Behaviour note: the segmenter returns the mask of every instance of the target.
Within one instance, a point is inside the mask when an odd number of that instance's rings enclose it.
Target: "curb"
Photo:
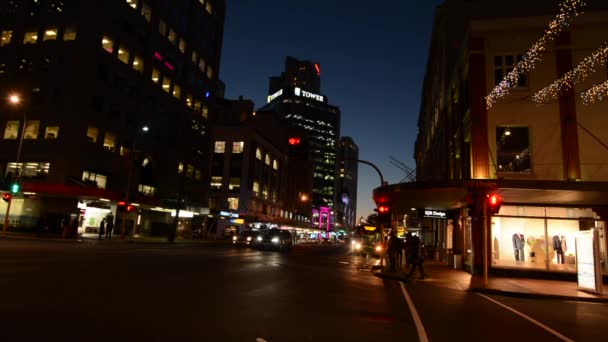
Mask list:
[[[506,291],[496,289],[486,288],[472,288],[467,290],[468,292],[485,294],[506,296],[511,297],[521,298],[538,299],[574,301],[583,302],[604,303],[608,303],[608,297],[583,297],[563,295],[553,294],[537,293]]]

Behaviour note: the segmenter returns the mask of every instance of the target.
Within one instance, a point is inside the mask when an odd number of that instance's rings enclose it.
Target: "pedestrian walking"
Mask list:
[[[387,250],[389,262],[389,267],[388,272],[396,272],[398,254],[402,247],[401,242],[392,230],[389,235],[388,245]]]
[[[424,248],[418,236],[415,236],[409,232],[406,235],[406,244],[405,248],[407,261],[410,267],[408,274],[406,276],[406,281],[409,280],[418,267],[420,274],[420,279],[425,279],[424,266],[423,268],[424,260]]]
[[[106,218],[103,218],[100,224],[99,231],[99,239],[100,241],[105,233]]]
[[[106,239],[111,239],[112,237],[113,226],[114,226],[113,220],[114,219],[110,218],[107,223],[106,226],[106,231],[105,235]]]

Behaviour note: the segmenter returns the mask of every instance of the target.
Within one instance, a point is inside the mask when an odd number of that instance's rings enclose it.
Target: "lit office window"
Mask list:
[[[186,43],[184,39],[182,38],[180,38],[179,41],[179,50],[183,53],[185,53],[185,47]]]
[[[169,32],[167,37],[170,43],[175,44],[176,40],[177,40],[177,36],[174,30],[173,29],[169,29]]]
[[[93,183],[98,188],[104,189],[106,188],[107,180],[107,176],[87,171],[83,171],[82,180],[82,181],[87,182]]]
[[[193,104],[194,110],[195,112],[200,113],[201,113],[202,107],[202,102],[199,100],[194,100],[194,106]]]
[[[196,65],[197,63],[197,57],[198,59],[197,53],[196,51],[192,51],[192,63]]]
[[[141,12],[140,10],[141,15],[145,18],[147,22],[150,22],[151,20],[151,16],[152,12],[150,6],[149,6],[144,2],[143,4],[142,2]]]
[[[97,141],[98,135],[98,131],[97,127],[92,126],[88,126],[87,131],[87,141],[92,143],[96,143]]]
[[[194,166],[190,164],[186,165],[186,177],[189,178],[193,178],[194,174]]]
[[[181,97],[181,89],[179,85],[175,84],[174,85],[172,94],[175,98],[180,99]]]
[[[45,129],[45,139],[57,139],[58,137],[59,130],[59,126],[47,126]]]
[[[137,5],[137,0],[126,0],[126,3],[131,7],[134,9],[136,9]]]
[[[118,59],[122,62],[126,64],[128,64],[129,60],[129,51],[123,48],[119,48],[118,51]]]
[[[52,28],[44,31],[43,41],[52,40],[56,40],[58,35],[58,29],[54,28]]]
[[[151,186],[147,185],[140,184],[138,188],[138,192],[141,194],[148,196],[154,196],[156,192],[156,188]]]
[[[202,57],[199,61],[198,65],[200,70],[202,71],[200,72],[205,72],[205,61]]]
[[[210,185],[211,189],[215,190],[219,190],[221,189],[222,181],[222,177],[220,176],[212,176]]]
[[[152,69],[152,73],[151,78],[155,84],[160,82],[160,77],[161,75],[159,70],[157,69]]]
[[[184,164],[181,162],[179,162],[178,167],[178,174],[180,174],[184,172]]]
[[[144,68],[143,64],[143,60],[142,58],[138,56],[134,56],[133,62],[132,66],[134,70],[140,73],[142,73]]]
[[[207,69],[207,77],[210,79],[214,78],[213,77],[213,68],[210,66],[208,66]]]
[[[256,148],[256,159],[258,160],[262,160],[262,153],[260,148]]]
[[[38,137],[40,122],[39,120],[27,120],[24,132],[24,139],[33,140],[37,139]]]
[[[19,132],[20,121],[8,121],[5,128],[4,135],[4,139],[17,139]]]
[[[206,120],[208,117],[208,108],[206,105],[202,107],[202,115]]]
[[[238,198],[228,198],[228,209],[231,210],[238,210],[238,206],[239,200]]]
[[[269,189],[268,185],[263,185],[262,190],[262,198],[264,199],[268,199],[269,197]]]
[[[186,98],[186,103],[189,108],[192,108],[193,106],[193,99],[192,95],[187,95]]]
[[[265,163],[266,165],[270,165],[270,158],[269,154],[266,154],[265,157]]]
[[[278,162],[277,160],[273,160],[273,168],[274,170],[278,170]]]
[[[243,141],[239,141],[237,142],[233,142],[232,147],[232,153],[237,154],[243,153],[244,147],[244,143]]]
[[[207,0],[206,6],[205,8],[208,13],[208,14],[212,14],[212,10],[213,11],[211,3],[208,1]]]
[[[231,177],[229,181],[229,190],[231,190],[238,191],[240,188],[240,178],[236,177]]]
[[[39,177],[48,175],[50,168],[50,162],[31,162],[21,163],[11,162],[7,163],[6,174],[17,175],[19,170],[21,171],[20,174],[21,177]]]
[[[225,141],[216,141],[215,144],[214,149],[214,153],[224,153],[225,151]]]
[[[195,170],[195,178],[194,176],[195,180],[196,180],[200,181],[202,178],[202,174],[200,170],[196,169]]]
[[[77,32],[75,28],[73,27],[66,27],[63,33],[63,40],[66,41],[71,41],[75,40],[77,36]]]
[[[159,33],[164,37],[168,36],[167,35],[167,26],[165,22],[161,19],[160,21],[159,19]]]
[[[103,37],[102,40],[102,45],[103,49],[112,54],[114,50],[113,49],[113,42],[110,38],[106,37]]]
[[[162,89],[166,92],[170,92],[171,82],[171,81],[168,77],[164,77],[162,83]]]
[[[9,44],[12,38],[12,31],[8,30],[6,31],[0,31],[0,46],[3,46]]]
[[[37,41],[38,36],[37,32],[26,32],[24,36],[23,44],[35,44]]]
[[[105,134],[103,148],[108,151],[115,152],[115,144],[116,138],[114,134],[112,133],[106,132]]]
[[[255,180],[254,179],[252,191],[255,196],[259,196],[260,190],[260,185],[259,181]]]

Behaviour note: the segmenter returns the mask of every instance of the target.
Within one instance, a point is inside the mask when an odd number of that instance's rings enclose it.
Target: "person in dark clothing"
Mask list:
[[[105,235],[106,239],[111,239],[112,235],[113,227],[114,226],[113,219],[109,219],[106,226],[106,231]]]
[[[79,221],[79,217],[77,215],[72,221],[71,223],[70,232],[72,238],[76,238],[78,234]]]
[[[409,280],[415,271],[418,266],[420,274],[420,279],[425,279],[424,266],[423,268],[424,260],[424,250],[421,242],[418,236],[415,236],[409,232],[406,235],[406,244],[405,248],[407,261],[410,266],[409,272],[406,276],[406,280]]]
[[[99,231],[99,240],[101,240],[105,232],[106,218],[103,218],[100,224]]]
[[[398,254],[402,247],[401,242],[392,230],[389,236],[387,251],[389,262],[389,267],[388,272],[396,272],[397,260]]]

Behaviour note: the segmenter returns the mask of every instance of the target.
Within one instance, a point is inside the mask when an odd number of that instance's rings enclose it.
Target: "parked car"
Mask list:
[[[275,250],[283,252],[289,252],[293,247],[293,239],[292,235],[289,231],[278,229],[270,229],[255,238],[253,245],[254,248],[269,250]]]
[[[232,241],[233,245],[240,246],[252,246],[256,238],[259,234],[258,232],[251,231],[247,230],[249,231],[244,231],[242,232],[238,235],[233,236]]]

